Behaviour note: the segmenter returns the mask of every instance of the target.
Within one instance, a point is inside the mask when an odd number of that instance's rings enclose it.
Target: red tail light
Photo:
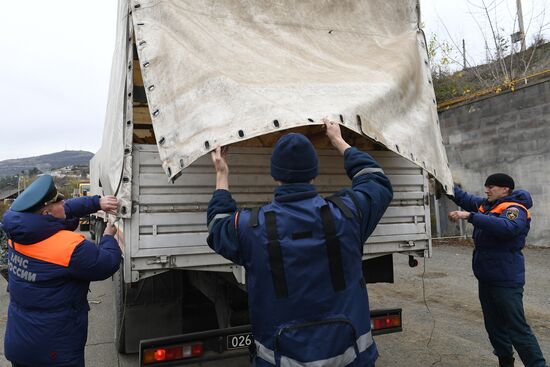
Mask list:
[[[389,315],[387,316],[383,316],[373,317],[371,320],[371,326],[372,330],[388,329],[391,328],[401,327],[401,316],[399,315]]]
[[[201,356],[204,352],[203,346],[201,342],[186,344],[167,347],[163,347],[148,349],[144,351],[143,356],[143,364],[151,364],[156,362],[171,361]]]
[[[202,343],[196,343],[191,346],[191,355],[194,356],[199,356],[203,354],[203,347]]]
[[[154,360],[159,361],[167,360],[166,359],[166,349],[158,349],[153,352]]]

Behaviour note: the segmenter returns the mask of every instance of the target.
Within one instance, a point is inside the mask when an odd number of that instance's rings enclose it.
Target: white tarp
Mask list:
[[[122,176],[124,153],[124,128],[125,92],[127,76],[128,42],[128,4],[124,1],[119,1],[117,21],[117,35],[112,65],[108,98],[106,112],[106,118],[103,133],[102,146],[90,162],[90,175],[92,194],[102,194],[109,195],[118,194]],[[98,185],[101,181],[101,189]]]
[[[225,145],[278,130],[318,123],[323,116],[343,117],[344,126],[373,138],[391,150],[424,167],[451,192],[452,180],[438,125],[436,108],[423,35],[417,28],[417,0],[163,0],[131,0],[129,4],[141,69],[154,128],[164,169],[171,178],[175,178],[181,170],[218,145]]]

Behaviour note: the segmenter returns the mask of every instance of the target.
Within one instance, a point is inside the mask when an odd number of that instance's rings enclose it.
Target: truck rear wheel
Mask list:
[[[182,313],[183,308],[182,297],[183,286],[182,281],[182,272],[174,271],[165,272],[133,283],[126,283],[125,275],[122,268],[113,276],[114,308],[115,313],[114,332],[114,340],[117,351],[121,353],[135,353],[139,351],[140,340],[156,338],[169,335],[177,335],[182,333]]]
[[[113,276],[113,286],[115,315],[114,332],[114,341],[116,349],[120,353],[127,353],[125,329],[125,294],[124,290],[125,288],[123,271],[122,266]]]
[[[89,225],[89,231],[91,240],[95,241],[96,239],[96,225],[97,225],[103,220],[99,220],[97,219],[99,218],[94,215],[90,215],[89,218],[90,218]]]
[[[120,353],[126,353],[126,345],[124,325],[124,320],[125,316],[124,314],[125,294],[124,290],[125,288],[122,264],[121,267],[113,276],[113,299],[115,315],[114,330],[114,340],[116,349]],[[106,225],[104,221],[100,219],[94,220],[93,231],[96,244],[100,242]]]

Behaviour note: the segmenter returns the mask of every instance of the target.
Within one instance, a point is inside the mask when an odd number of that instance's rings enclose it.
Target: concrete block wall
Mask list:
[[[525,189],[532,194],[534,205],[531,211],[533,218],[527,244],[550,247],[550,78],[536,83],[520,87],[513,92],[507,92],[480,99],[439,112],[440,124],[454,180],[461,183],[465,190],[484,197],[483,184],[486,177],[492,173],[503,172],[513,176],[517,188]]]

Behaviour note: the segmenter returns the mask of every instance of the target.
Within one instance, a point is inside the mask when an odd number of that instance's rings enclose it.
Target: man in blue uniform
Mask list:
[[[392,185],[378,164],[370,155],[348,145],[341,136],[339,124],[325,119],[326,134],[334,147],[344,156],[345,169],[352,182],[352,187],[326,199],[322,198],[311,183],[318,173],[318,160],[314,147],[306,137],[300,134],[288,134],[280,138],[274,148],[271,159],[271,175],[277,183],[273,202],[262,207],[250,210],[239,210],[229,191],[228,180],[229,170],[224,149],[217,148],[212,155],[217,174],[215,191],[208,207],[207,221],[209,230],[208,245],[218,253],[246,269],[250,316],[255,344],[254,360],[255,366],[295,366],[299,365],[332,366],[374,366],[378,354],[371,332],[368,297],[366,286],[362,273],[362,261],[363,245],[376,226],[393,197]]]
[[[466,193],[458,187],[454,187],[454,202],[466,211],[453,211],[449,215],[451,220],[467,219],[474,227],[473,237],[475,245],[473,256],[473,271],[479,283],[479,293],[486,329],[495,354],[498,358],[500,367],[514,366],[513,347],[517,351],[525,367],[545,367],[546,363],[538,343],[525,319],[523,304],[523,289],[525,282],[525,268],[522,250],[525,245],[525,240],[530,228],[531,217],[529,211],[532,206],[532,198],[526,190],[514,190],[515,183],[511,177],[502,173],[496,173],[487,178],[485,184],[486,199]]]
[[[45,175],[35,180],[14,202],[3,218],[4,229],[9,237],[8,262],[10,302],[5,337],[5,356],[15,366],[84,366],[84,350],[87,338],[88,316],[89,307],[87,297],[90,281],[107,279],[118,270],[121,258],[121,251],[114,237],[116,228],[108,224],[99,246],[86,240],[84,236],[73,232],[78,226],[79,218],[101,210],[111,212],[117,209],[117,198],[110,196],[105,197],[93,196],[76,198],[65,201],[63,195],[58,193],[51,176]]]

